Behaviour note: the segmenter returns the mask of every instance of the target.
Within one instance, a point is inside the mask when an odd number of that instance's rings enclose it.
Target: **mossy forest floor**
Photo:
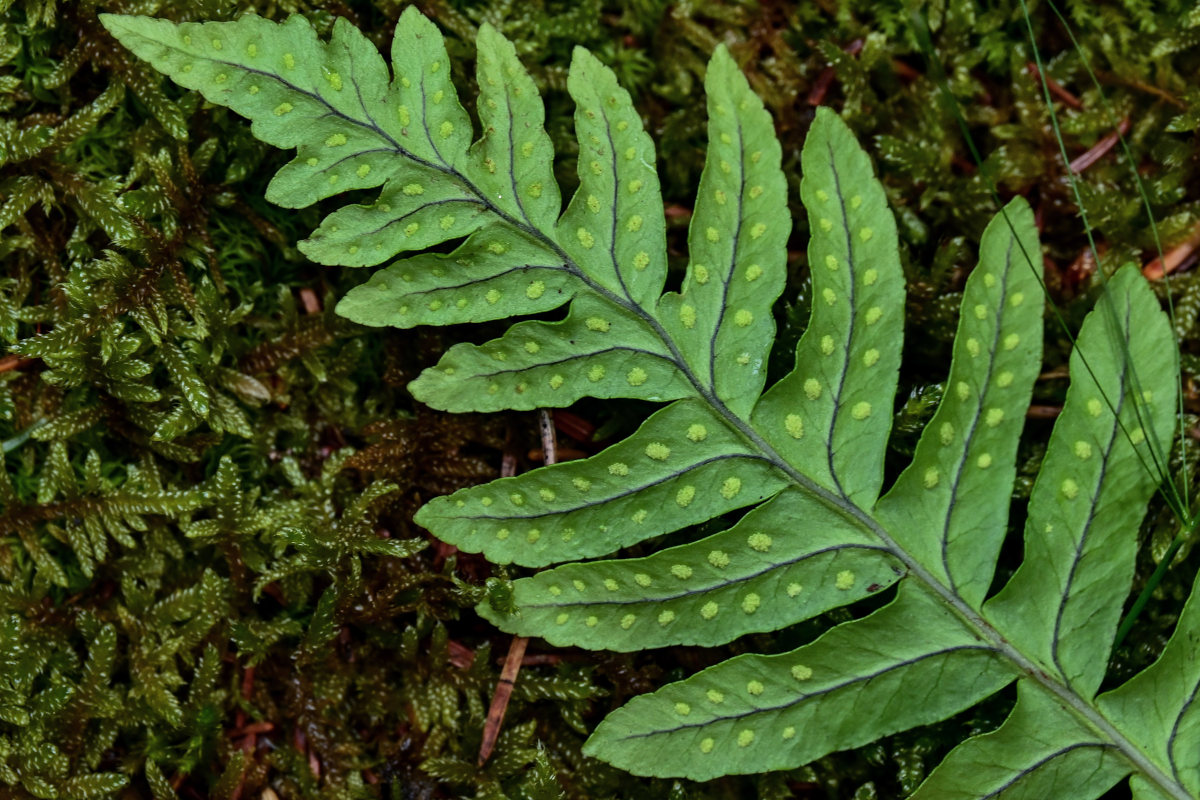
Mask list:
[[[237,798],[901,798],[955,741],[998,724],[1013,701],[1006,693],[967,715],[790,772],[697,784],[632,778],[579,755],[588,729],[624,700],[743,650],[778,651],[814,635],[809,625],[739,641],[716,651],[682,648],[628,655],[556,649],[531,641],[494,757],[475,767],[489,701],[510,642],[471,611],[499,572],[477,557],[454,554],[410,522],[427,498],[539,462],[536,415],[450,416],[416,405],[404,386],[453,342],[496,334],[483,326],[405,332],[361,329],[332,315],[334,301],[366,275],[309,264],[295,248],[322,212],[283,210],[262,200],[267,180],[289,156],[255,142],[245,121],[174,87],[118,46],[96,21],[100,11],[152,14],[178,20],[304,14],[324,31],[345,15],[385,50],[402,4],[388,0],[4,0],[0,1],[0,600],[0,797]],[[1048,6],[1032,2],[1032,26],[1102,258],[1094,263],[1043,100],[1019,0],[676,2],[661,0],[426,0],[417,4],[444,29],[466,105],[473,104],[474,31],[487,20],[512,39],[543,90],[563,188],[572,188],[575,151],[565,79],[573,45],[587,46],[619,73],[658,143],[673,265],[682,272],[687,224],[703,158],[702,69],[716,43],[726,42],[775,117],[797,221],[773,370],[784,371],[807,314],[806,228],[797,201],[800,147],[817,104],[840,109],[875,160],[898,218],[909,291],[906,362],[892,443],[895,466],[902,465],[941,389],[961,288],[992,204],[986,173],[1004,196],[1027,196],[1041,223],[1050,300],[1074,327],[1095,298],[1096,274],[1132,260],[1162,275],[1134,174],[1141,175],[1170,267],[1189,416],[1200,411],[1191,376],[1199,371],[1200,119],[1200,12],[1190,0],[1063,2],[1079,50]],[[1044,372],[1022,446],[1016,518],[1065,389],[1066,335],[1048,323]],[[1118,654],[1113,674],[1126,675],[1154,659],[1197,567],[1187,550]],[[592,453],[645,416],[636,403],[584,403],[555,415],[562,458]],[[913,5],[928,22],[937,56],[985,165],[974,162],[914,31]],[[1164,509],[1146,521],[1139,586],[1176,532]],[[1108,106],[1083,70],[1083,54],[1095,68]],[[1133,160],[1110,141],[1122,129]],[[1196,453],[1176,443],[1176,466]]]

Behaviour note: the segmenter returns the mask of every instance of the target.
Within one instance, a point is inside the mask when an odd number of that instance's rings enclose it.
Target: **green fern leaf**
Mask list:
[[[912,462],[879,504],[877,516],[909,553],[936,573],[937,579],[977,604],[990,584],[998,552],[1006,531],[1017,443],[1041,360],[1041,294],[1038,271],[1031,270],[1023,255],[1039,250],[1032,213],[1023,201],[1014,201],[986,229],[981,242],[980,263],[967,281],[945,396],[922,435]]]
[[[907,585],[893,603],[868,617],[837,627],[810,645],[778,656],[742,655],[651,694],[640,696],[609,716],[596,730],[584,751],[639,774],[682,775],[701,781],[724,774],[780,769],[815,760],[831,751],[866,744],[881,736],[919,724],[940,720],[986,697],[1012,680],[1012,674],[996,659],[985,641],[972,635],[950,611],[920,589],[907,590]],[[912,625],[919,620],[921,636],[912,636]]]
[[[781,156],[772,123],[760,100],[746,89],[745,82],[731,57],[722,49],[715,54],[706,78],[709,120],[709,145],[688,237],[690,262],[682,293],[665,295],[657,312],[705,391],[737,414],[748,414],[762,390],[765,377],[764,364],[775,334],[771,307],[783,288],[786,272],[786,242],[792,228],[786,200],[786,184],[779,166]]]
[[[1135,732],[1148,757],[1163,772],[1172,776],[1193,795],[1200,795],[1200,711],[1194,701],[1200,690],[1200,663],[1195,656],[1195,643],[1200,634],[1200,582],[1193,587],[1175,631],[1159,659],[1148,668],[1114,691],[1102,695],[1097,699],[1100,710],[1120,729]],[[1136,776],[1131,782],[1137,798],[1169,797],[1141,778]]]
[[[501,338],[480,346],[461,344],[451,347],[435,369],[425,371],[409,388],[420,401],[450,411],[492,411],[569,405],[583,396],[664,401],[687,397],[692,389],[685,374],[680,374],[671,350],[646,322],[642,314],[591,294],[578,296],[563,322],[526,322],[515,325]],[[533,279],[524,294],[539,295],[543,290],[542,280]]]
[[[485,411],[567,405],[584,396],[667,402],[626,439],[595,455],[433,499],[416,518],[443,540],[499,563],[555,567],[515,581],[507,602],[478,611],[505,630],[563,645],[626,650],[677,644],[717,645],[751,632],[773,631],[896,585],[891,601],[787,654],[739,656],[631,701],[599,724],[584,752],[639,774],[699,779],[792,767],[960,712],[1016,680],[1018,705],[1000,729],[960,744],[917,792],[917,797],[1094,798],[1128,774],[1136,797],[1195,798],[1200,790],[1192,700],[1200,681],[1190,650],[1200,623],[1194,598],[1160,661],[1118,689],[1096,698],[1133,566],[1136,536],[1171,425],[1176,361],[1171,332],[1150,291],[1132,267],[1118,273],[1081,331],[1071,367],[1072,387],[1030,501],[1022,567],[992,600],[987,597],[1005,535],[1021,428],[1040,363],[1040,258],[1032,211],[1018,198],[989,224],[965,291],[947,387],[909,465],[880,498],[901,350],[904,295],[895,224],[868,158],[836,114],[819,108],[803,149],[801,197],[809,217],[813,310],[791,373],[767,389],[763,365],[774,338],[772,308],[785,279],[786,187],[770,119],[726,49],[717,47],[707,73],[709,147],[689,234],[689,266],[680,291],[665,294],[664,223],[652,144],[615,76],[586,51],[576,50],[566,87],[576,103],[579,187],[561,215],[541,101],[510,44],[486,24],[479,34],[480,138],[476,142],[455,95],[440,34],[411,8],[401,16],[392,53],[392,75],[363,37],[340,20],[325,45],[302,19],[175,25],[141,18],[104,17],[113,34],[182,84],[251,118],[260,139],[299,151],[270,186],[269,198],[296,208],[351,188],[380,188],[376,202],[336,210],[302,247],[319,262],[362,267],[410,250],[346,296],[338,311],[362,323],[400,327],[502,319],[569,306],[560,321],[520,321],[494,342],[456,345],[409,387],[418,399],[445,410]],[[622,548],[742,509],[746,513],[726,530],[639,558],[610,558]],[[287,534],[304,552],[280,574],[333,563],[317,537]],[[309,631],[310,647],[326,639],[336,605],[330,588]],[[352,532],[381,484],[345,516]],[[418,252],[453,240],[454,252]]]
[[[102,22],[135,53],[182,85],[202,92],[209,101],[229,107],[254,121],[254,135],[272,145],[298,148],[297,157],[278,172],[266,191],[269,200],[294,209],[349,190],[384,187],[377,203],[344,207],[330,215],[300,250],[319,263],[375,265],[403,250],[419,250],[469,233],[480,225],[481,199],[455,177],[465,167],[472,128],[452,85],[440,32],[414,9],[403,14],[393,60],[397,72],[393,81],[376,48],[347,21],[339,19],[329,44],[322,43],[306,20],[296,15],[280,26],[250,15],[236,23],[186,23],[178,26],[163,20],[102,15]]]
[[[1040,800],[1053,797],[1099,797],[1130,771],[1130,764],[1095,735],[1095,731],[1067,712],[1050,696],[1031,689],[1023,682],[1019,687],[1018,703],[1009,717],[998,730],[970,740],[956,748],[913,796],[911,800],[974,800],[985,797],[1007,800]]]
[[[588,459],[561,464],[435,499],[420,510],[416,520],[468,552],[481,552],[492,561],[535,566],[610,553],[614,550],[763,500],[786,486],[785,477],[698,400],[683,400],[656,412],[628,439]]]
[[[983,607],[986,615],[1011,642],[1080,695],[1091,698],[1101,683],[1125,597],[1111,587],[1129,585],[1133,577],[1138,525],[1157,482],[1142,462],[1153,457],[1149,442],[1169,442],[1173,423],[1173,391],[1164,399],[1153,394],[1171,384],[1178,371],[1175,349],[1162,346],[1173,336],[1154,296],[1133,267],[1125,267],[1110,280],[1111,308],[1098,309],[1083,326],[1072,362],[1073,380],[1031,496],[1026,527],[1026,554],[1020,568],[1003,590]]]
[[[487,226],[471,236],[451,254],[426,254],[404,259],[374,273],[369,281],[351,290],[337,305],[338,313],[362,324],[406,328],[418,325],[475,322],[550,311],[566,302],[577,290],[581,283],[564,268],[562,261],[534,240]],[[454,276],[453,283],[448,285],[447,274]]]
[[[627,651],[677,644],[718,645],[750,632],[772,631],[872,594],[898,581],[904,567],[873,539],[863,535],[851,521],[801,492],[790,488],[747,514],[736,526],[695,542],[664,550],[645,558],[565,565],[515,582],[513,596],[518,613],[504,614],[484,604],[479,612],[506,630],[523,635],[539,635],[556,645]],[[798,518],[811,525],[812,535],[802,538],[792,535]],[[706,620],[700,627],[689,621]]]
[[[814,302],[810,323],[797,347],[795,370],[770,389],[754,409],[753,423],[779,455],[822,487],[868,507],[875,501],[882,479],[882,458],[890,426],[890,400],[895,392],[902,336],[903,278],[899,265],[895,224],[868,160],[845,127],[824,111],[822,124],[814,124],[802,154],[804,178],[801,189],[813,233],[809,246]]]

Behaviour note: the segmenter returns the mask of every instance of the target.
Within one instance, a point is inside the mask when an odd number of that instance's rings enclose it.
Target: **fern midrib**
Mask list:
[[[615,141],[613,141],[612,130],[607,111],[601,102],[599,114],[603,122],[604,133],[608,144],[610,166],[612,171],[613,181],[610,204],[612,210],[609,236],[608,251],[609,262],[619,285],[630,305],[641,307],[634,300],[617,261],[616,250],[618,231],[616,210],[619,202],[619,175]]]
[[[1089,504],[1089,515],[1077,540],[1066,582],[1067,587],[1059,601],[1056,612],[1051,649],[1052,661],[1065,679],[1068,673],[1061,660],[1060,649],[1061,640],[1059,634],[1069,595],[1069,588],[1075,583],[1077,570],[1083,558],[1083,551],[1088,539],[1109,465],[1112,452],[1118,441],[1118,433],[1122,422],[1120,414],[1124,408],[1127,396],[1126,379],[1129,374],[1130,319],[1131,311],[1130,303],[1126,302],[1124,325],[1116,325],[1117,329],[1127,332],[1121,338],[1125,355],[1121,362],[1118,384],[1122,390],[1114,405],[1110,404],[1114,417],[1107,444],[1099,461],[1099,474],[1096,481],[1096,487]]]
[[[957,645],[923,653],[914,657],[890,663],[871,672],[856,675],[846,680],[805,693],[804,700],[832,694],[854,684],[874,680],[895,671],[930,659],[974,650],[991,652],[991,648],[985,645]],[[792,706],[794,702],[789,701],[775,705],[757,705],[745,713],[716,715],[707,719],[701,719],[694,722],[675,724],[670,730],[680,730],[704,728],[716,721],[738,720],[768,712],[782,711]],[[627,734],[621,738],[628,740],[648,738],[661,732],[656,729],[642,732]]]
[[[1109,739],[1131,764],[1169,796],[1178,800],[1194,800],[1180,784],[1172,780],[1119,731],[1097,708],[1066,686],[1053,679],[1016,648],[953,591],[939,581],[892,538],[878,522],[856,504],[823,488],[796,470],[761,437],[749,422],[729,409],[692,371],[674,339],[652,314],[629,297],[623,298],[587,275],[554,238],[526,219],[522,221],[496,206],[474,182],[447,163],[435,145],[441,165],[413,155],[368,116],[369,124],[352,118],[335,108],[318,93],[302,89],[279,76],[239,64],[214,59],[209,60],[264,75],[324,105],[332,115],[350,124],[371,130],[387,142],[397,154],[455,179],[477,198],[481,206],[503,221],[541,242],[563,260],[564,267],[588,288],[639,317],[651,328],[669,350],[677,367],[696,391],[732,428],[798,486],[857,523],[880,540],[909,571],[997,653],[1011,662],[1018,672],[1058,698],[1082,720]],[[428,135],[426,116],[422,113],[422,126]]]
[[[744,134],[741,120],[737,115],[733,115],[733,122],[736,132],[736,146],[739,157],[737,161],[738,165],[736,218],[741,222],[745,203],[746,177]],[[721,309],[728,308],[728,296],[733,279],[742,229],[739,223],[732,236],[730,250],[732,260],[722,282]],[[722,320],[718,318],[709,339],[708,376],[712,393],[715,397],[717,390],[717,340],[723,328]]]
[[[826,441],[832,443],[841,408],[840,400],[844,391],[846,375],[849,371],[850,354],[849,350],[857,322],[856,283],[854,279],[856,272],[856,263],[850,230],[849,217],[841,184],[841,178],[836,163],[832,142],[826,142],[829,164],[834,181],[845,239],[847,269],[851,279],[845,283],[850,312],[849,332],[846,338],[846,345],[844,367],[840,371],[835,397],[827,433]],[[834,460],[834,451],[831,445],[827,448],[828,454],[827,466],[831,480],[847,503],[851,502],[843,489]]]
[[[586,510],[637,495],[649,489],[669,483],[679,477],[677,472],[668,472],[655,479],[626,490],[609,494],[595,500],[580,502],[571,509],[575,512]],[[509,513],[502,516],[481,514],[467,515],[458,515],[457,519],[477,521],[482,520],[492,521],[515,520],[527,521],[559,516],[562,512],[553,509],[534,513],[516,514]],[[738,452],[730,452],[712,456],[692,462],[690,469],[697,469],[726,460],[771,462],[766,457]]]
[[[778,569],[800,563],[828,553],[835,553],[846,550],[873,551],[890,554],[886,547],[879,545],[866,545],[855,542],[827,546],[816,550],[809,550],[792,558],[770,563],[758,570],[740,575],[733,579],[687,589],[672,593],[659,595],[651,601],[642,598],[596,601],[585,600],[575,603],[524,603],[521,607],[530,609],[583,607],[592,608],[599,606],[626,606],[644,604],[648,602],[658,603],[674,601],[706,593],[715,589],[727,588],[736,584],[749,582]]]
[[[988,360],[986,374],[978,391],[979,400],[972,415],[970,427],[965,436],[961,455],[951,483],[950,499],[940,534],[940,549],[943,571],[950,583],[952,591],[957,595],[959,590],[950,565],[949,553],[951,518],[957,506],[959,488],[968,465],[971,448],[975,443],[975,438],[984,407],[983,399],[991,388],[996,367],[996,355],[1003,328],[999,321],[994,327],[988,351]],[[1008,298],[1009,275],[1012,268],[1012,246],[1016,240],[1015,235],[1009,240],[1005,255],[1004,277],[1001,282],[997,307],[1003,309]]]

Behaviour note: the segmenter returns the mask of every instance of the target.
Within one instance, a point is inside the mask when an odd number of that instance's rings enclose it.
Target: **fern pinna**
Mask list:
[[[1176,350],[1166,318],[1137,272],[1128,267],[1111,278],[1102,309],[1085,320],[1072,361],[1073,381],[1028,506],[1023,565],[998,593],[988,594],[1006,530],[1017,445],[1041,355],[1040,257],[1033,215],[1016,199],[988,227],[966,288],[946,391],[908,466],[882,498],[883,462],[900,359],[904,290],[894,221],[867,157],[835,113],[820,108],[803,148],[801,197],[809,215],[813,310],[791,373],[764,392],[764,362],[775,335],[771,306],[782,290],[790,222],[773,124],[725,48],[716,49],[706,77],[710,143],[689,233],[690,262],[680,291],[663,293],[668,258],[653,144],[614,75],[585,50],[576,50],[567,87],[577,104],[579,187],[563,212],[540,97],[509,42],[485,24],[478,38],[479,140],[455,93],[440,32],[411,7],[400,17],[389,69],[372,44],[343,19],[325,44],[303,18],[177,25],[149,18],[105,16],[104,23],[127,46],[181,84],[250,118],[258,138],[298,152],[267,190],[271,201],[298,208],[344,191],[381,188],[376,200],[333,211],[300,249],[323,265],[371,266],[408,251],[343,298],[338,313],[367,325],[404,327],[502,319],[570,306],[561,322],[523,321],[486,345],[458,344],[410,386],[419,400],[451,412],[562,407],[584,396],[666,402],[631,437],[589,458],[460,491],[426,504],[417,518],[439,538],[498,563],[535,567],[573,561],[514,582],[514,610],[478,609],[502,629],[564,645],[621,650],[724,643],[746,633],[776,630],[897,585],[891,602],[787,654],[739,656],[627,703],[597,727],[585,752],[636,773],[699,779],[791,767],[959,712],[1017,680],[1017,706],[999,730],[962,742],[915,793],[920,798],[1094,798],[1128,775],[1136,798],[1200,797],[1200,716],[1191,701],[1200,686],[1200,666],[1190,646],[1200,628],[1200,603],[1190,602],[1160,661],[1125,684],[1097,697],[1119,615],[1133,573],[1138,523],[1156,483],[1146,467],[1172,435]],[[747,508],[737,523],[719,533],[642,558],[587,561],[641,541]],[[420,251],[461,239],[450,253]]]

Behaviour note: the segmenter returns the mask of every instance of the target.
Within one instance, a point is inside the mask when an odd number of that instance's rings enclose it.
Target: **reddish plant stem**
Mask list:
[[[1040,405],[1032,405],[1027,409],[1026,416],[1029,419],[1054,419],[1058,417],[1062,410],[1062,406]]]
[[[1128,132],[1130,125],[1130,120],[1127,115],[1119,124],[1117,129],[1097,142],[1094,146],[1070,162],[1069,169],[1076,174],[1080,174],[1110,151],[1119,141],[1121,136]]]
[[[300,288],[299,294],[301,302],[306,314],[319,314],[322,309],[320,300],[314,290],[308,287]]]
[[[1041,74],[1045,79],[1046,85],[1051,95],[1058,99],[1068,106],[1079,111],[1083,106],[1082,101],[1047,74]],[[1039,76],[1039,71],[1037,65],[1032,62],[1027,62],[1027,68],[1030,74],[1036,81]]]
[[[555,428],[581,443],[587,443],[591,442],[596,431],[596,426],[588,420],[570,411],[556,410],[553,415]],[[562,453],[558,452],[560,460]]]
[[[562,662],[563,658],[561,655],[554,653],[542,653],[536,654],[525,655],[521,662],[521,666],[550,665],[556,665]]]
[[[35,362],[36,359],[24,358],[14,355],[8,355],[0,359],[0,372],[10,371],[15,369],[19,369]]]
[[[528,637],[514,636],[510,645],[485,723],[478,761],[480,768],[484,765],[494,750],[518,674],[523,661],[528,641]],[[542,445],[544,464],[549,465],[557,463],[557,447],[554,423],[551,413],[543,409],[537,412]],[[507,455],[502,465],[502,475],[509,476],[515,472],[515,463],[510,465]]]
[[[243,734],[241,746],[243,752],[248,758],[255,748],[258,730],[251,730],[264,724],[268,726],[268,730],[274,727],[271,723],[253,723],[249,725],[245,724],[245,712],[239,708],[235,717],[235,730],[229,734],[233,738]],[[252,694],[255,670],[255,666],[247,666],[244,670],[241,690],[243,700],[248,702]],[[244,787],[245,767],[244,761],[241,775],[236,786],[230,796],[230,800],[239,800]]]
[[[230,738],[249,737],[255,735],[272,731],[275,727],[273,723],[269,721],[261,721],[259,722],[250,723],[239,728],[235,728],[227,733]]]
[[[814,107],[822,104],[829,89],[836,76],[836,69],[830,65],[825,68],[814,82],[806,99],[807,104]],[[855,57],[863,48],[864,40],[860,38],[854,40],[843,48],[844,52]]]
[[[1158,280],[1190,263],[1200,245],[1200,224],[1197,224],[1189,237],[1166,252],[1162,258],[1155,258],[1143,267],[1143,275],[1150,280]]]

